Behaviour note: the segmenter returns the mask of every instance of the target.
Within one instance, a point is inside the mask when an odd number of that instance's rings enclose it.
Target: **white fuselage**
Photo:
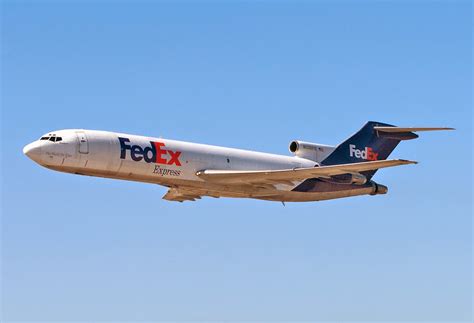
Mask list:
[[[312,167],[317,166],[316,161],[295,156],[287,156],[171,140],[103,131],[71,129],[55,131],[28,145],[24,149],[25,154],[41,165],[54,170],[78,174],[128,180],[159,184],[169,187],[191,187],[206,190],[208,196],[245,197],[252,197],[271,200],[288,201],[309,201],[373,193],[371,187],[354,189],[349,185],[346,190],[337,190],[337,192],[317,193],[291,192],[300,182],[277,184],[273,188],[243,185],[210,184],[195,174],[201,170],[276,170]]]

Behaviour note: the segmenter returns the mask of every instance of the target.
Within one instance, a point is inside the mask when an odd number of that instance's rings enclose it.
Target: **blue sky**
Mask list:
[[[1,80],[2,176],[2,287],[2,321],[201,320],[242,320],[472,321],[472,13],[470,1],[374,2],[327,1],[275,2],[115,2],[3,1],[2,6]],[[405,126],[453,126],[456,132],[423,133],[417,141],[403,142],[392,156],[420,161],[418,165],[379,171],[374,179],[388,186],[390,194],[313,203],[281,204],[254,200],[210,199],[180,204],[160,200],[166,189],[158,186],[56,173],[40,167],[22,155],[22,147],[50,130],[69,128],[101,129],[288,154],[287,145],[293,138],[335,145],[360,128],[369,119]]]

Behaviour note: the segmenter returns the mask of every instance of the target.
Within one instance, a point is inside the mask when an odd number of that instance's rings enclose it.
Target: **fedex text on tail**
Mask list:
[[[374,161],[378,159],[378,153],[374,152],[372,148],[370,147],[365,147],[363,150],[357,149],[355,145],[351,144],[350,143],[349,148],[350,157],[355,157],[361,159],[367,160]]]

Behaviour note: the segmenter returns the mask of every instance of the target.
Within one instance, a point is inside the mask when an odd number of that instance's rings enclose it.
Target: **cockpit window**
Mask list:
[[[54,134],[52,135],[44,136],[39,139],[42,140],[48,140],[53,142],[57,142],[62,141],[62,137],[56,137],[56,135]]]

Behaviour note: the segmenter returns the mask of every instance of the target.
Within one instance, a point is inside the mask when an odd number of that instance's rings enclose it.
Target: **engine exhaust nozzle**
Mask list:
[[[373,195],[386,194],[388,191],[388,187],[387,187],[384,185],[373,182],[372,183],[373,190],[372,193],[369,195]]]

